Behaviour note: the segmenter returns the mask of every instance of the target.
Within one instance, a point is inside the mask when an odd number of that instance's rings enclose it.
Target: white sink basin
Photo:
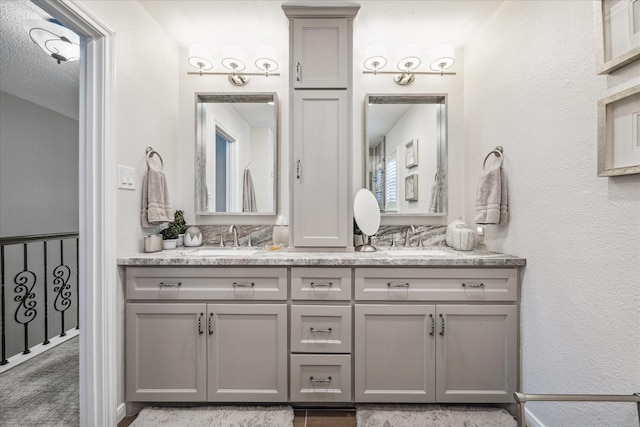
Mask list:
[[[201,248],[189,253],[198,256],[249,256],[254,254],[258,251],[256,249],[244,248],[227,248],[229,249],[221,248]]]
[[[434,249],[422,249],[417,248],[413,249],[403,249],[387,250],[383,253],[393,256],[400,256],[398,257],[407,256],[422,256],[426,257],[433,256],[450,256],[455,255],[454,253],[446,250]]]

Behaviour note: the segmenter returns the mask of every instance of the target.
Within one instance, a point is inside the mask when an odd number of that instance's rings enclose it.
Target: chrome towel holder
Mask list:
[[[148,146],[147,148],[146,146],[146,163],[148,168],[152,170],[152,168],[149,162],[150,158],[154,155],[155,155],[159,158],[160,162],[160,171],[164,171],[164,167],[163,160],[159,153],[152,148],[152,147]]]
[[[485,170],[487,160],[489,159],[491,155],[494,155],[500,159],[500,166],[501,168],[504,160],[503,147],[498,145],[495,149],[488,153],[486,157],[484,159],[483,166],[483,170]]]

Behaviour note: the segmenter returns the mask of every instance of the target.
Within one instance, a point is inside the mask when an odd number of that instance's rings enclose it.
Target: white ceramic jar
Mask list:
[[[462,217],[455,217],[453,221],[447,226],[446,231],[445,238],[446,236],[446,242],[447,246],[452,247],[453,247],[453,231],[456,226],[461,225],[467,226],[465,222],[460,218]]]
[[[469,228],[466,224],[462,223],[455,226],[452,231],[452,247],[456,250],[465,251],[469,251],[473,249],[475,245],[475,232]]]

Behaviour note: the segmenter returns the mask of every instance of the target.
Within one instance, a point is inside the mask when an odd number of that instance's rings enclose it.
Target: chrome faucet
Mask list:
[[[229,232],[232,233],[233,237],[233,247],[238,247],[239,245],[238,235],[237,228],[235,225],[231,225]]]
[[[410,241],[411,233],[415,233],[415,229],[413,225],[411,225],[406,229],[405,236],[405,241],[404,246],[407,247],[412,246],[410,245]]]

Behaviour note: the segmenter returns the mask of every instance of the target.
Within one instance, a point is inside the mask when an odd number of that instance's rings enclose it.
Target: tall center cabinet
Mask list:
[[[290,115],[292,119],[291,130],[291,208],[292,246],[297,247],[323,247],[344,248],[352,245],[348,237],[352,235],[351,178],[352,80],[352,46],[353,20],[360,6],[338,7],[326,7],[283,6],[283,10],[289,19],[290,43]]]

